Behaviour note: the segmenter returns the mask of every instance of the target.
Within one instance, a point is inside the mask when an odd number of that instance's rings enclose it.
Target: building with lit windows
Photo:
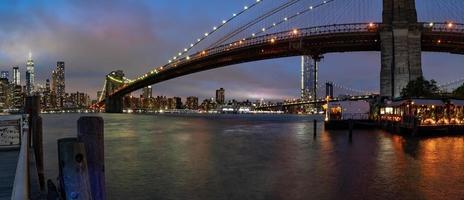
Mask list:
[[[34,66],[34,62],[32,58],[32,53],[29,53],[29,55],[28,59],[26,63],[26,94],[28,95],[32,95],[34,91],[35,79]]]
[[[15,85],[19,85],[17,86],[21,85],[21,81],[19,68],[20,67],[16,66],[14,67],[13,68],[13,78],[12,83]]]
[[[198,97],[190,96],[191,97],[187,97],[186,104],[185,104],[187,109],[194,110],[198,110]]]
[[[65,91],[65,62],[59,61],[57,64],[55,72],[56,86],[56,95],[58,100],[58,104],[59,106],[63,106],[63,102],[65,97],[66,92]]]
[[[223,105],[225,102],[225,90],[223,88],[219,88],[221,89],[216,90],[216,103],[220,105]]]

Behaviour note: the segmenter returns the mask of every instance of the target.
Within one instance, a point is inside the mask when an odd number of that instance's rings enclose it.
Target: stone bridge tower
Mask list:
[[[381,64],[380,87],[381,96],[385,97],[394,98],[400,97],[401,90],[407,85],[410,80],[414,80],[422,76],[421,59],[421,35],[422,27],[418,22],[415,4],[415,0],[383,0],[383,24],[380,31],[381,51]]]

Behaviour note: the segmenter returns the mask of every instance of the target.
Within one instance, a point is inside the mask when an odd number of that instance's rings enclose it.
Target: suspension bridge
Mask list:
[[[327,0],[323,1],[309,0],[255,0],[250,6],[244,6],[241,10],[208,31],[167,60],[167,64],[153,68],[146,73],[132,80],[126,79],[121,71],[115,71],[106,76],[102,94],[94,107],[103,108],[110,113],[118,113],[123,111],[123,97],[132,92],[151,85],[186,75],[216,68],[237,64],[262,60],[303,55],[312,57],[316,63],[323,54],[342,52],[378,51],[381,53],[380,96],[390,98],[399,97],[401,90],[410,81],[422,76],[421,55],[422,51],[435,52],[444,52],[456,54],[464,54],[464,23],[464,16],[460,14],[464,6],[464,2],[457,0],[436,1],[432,0],[424,0],[417,3],[413,0]]]

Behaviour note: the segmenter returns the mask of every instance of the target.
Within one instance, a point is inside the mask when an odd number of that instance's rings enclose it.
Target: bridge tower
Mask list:
[[[124,78],[125,76],[122,70],[117,70],[119,71],[114,71],[107,75],[106,77],[105,94],[105,112],[110,113],[122,113],[123,111],[123,97],[113,96],[109,96],[112,94],[117,90],[124,85]]]
[[[333,99],[334,97],[333,86],[333,82],[326,82],[326,97],[330,97],[328,98]]]
[[[421,59],[421,35],[422,27],[417,21],[417,14],[415,4],[415,0],[383,0],[383,24],[380,31],[381,51],[381,65],[380,86],[381,96],[385,97],[394,98],[400,97],[401,90],[407,85],[410,80],[414,80],[422,76]]]

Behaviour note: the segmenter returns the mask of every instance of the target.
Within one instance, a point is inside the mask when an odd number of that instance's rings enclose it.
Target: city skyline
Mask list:
[[[19,65],[24,78],[24,63],[30,50],[34,53],[36,82],[44,84],[57,59],[67,62],[67,84],[71,91],[83,91],[94,97],[103,84],[104,76],[111,71],[122,69],[130,79],[144,73],[154,66],[165,64],[170,56],[221,19],[252,1],[228,2],[208,2],[207,7],[202,7],[203,4],[183,1],[171,5],[168,1],[151,2],[141,1],[129,4],[123,1],[115,1],[108,3],[86,1],[82,2],[57,2],[41,4],[29,1],[11,3],[15,5],[0,4],[0,11],[9,10],[9,15],[0,15],[8,28],[0,30],[4,42],[0,43],[0,65],[6,69]],[[221,87],[227,88],[232,99],[282,99],[299,97],[300,69],[300,57],[287,58],[249,63],[217,69],[174,79],[153,86],[154,95],[179,96],[197,96],[201,99],[214,96],[214,90]],[[333,80],[353,88],[377,91],[379,87],[378,78],[380,74],[379,52],[327,54],[320,67],[320,80]],[[461,67],[462,58],[452,54],[424,53],[423,60],[425,78],[435,79],[439,82],[458,79],[464,71]],[[198,15],[191,17],[184,13],[197,11]],[[362,71],[371,76],[362,76],[355,71]],[[54,18],[50,10],[59,10]],[[103,5],[113,11],[100,10]],[[163,10],[178,10],[178,12],[170,13]],[[183,35],[177,34],[182,32],[190,33]],[[197,27],[196,21],[202,21]],[[28,21],[29,17],[36,19]],[[90,22],[92,18],[99,19]],[[32,11],[24,14],[25,10]],[[279,84],[275,83],[278,77]]]

